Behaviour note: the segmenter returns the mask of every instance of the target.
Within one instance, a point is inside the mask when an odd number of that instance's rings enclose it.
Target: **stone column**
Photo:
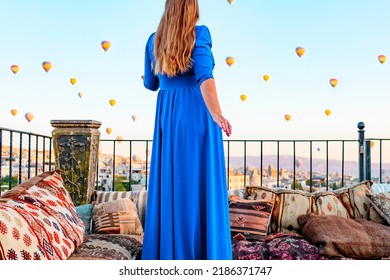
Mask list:
[[[88,203],[95,188],[95,181],[98,158],[99,143],[100,137],[100,133],[98,129],[102,122],[90,120],[52,120],[51,125],[55,128],[52,132],[54,152],[55,156],[56,169],[61,171],[61,175],[65,185],[71,196],[75,205],[82,205]]]

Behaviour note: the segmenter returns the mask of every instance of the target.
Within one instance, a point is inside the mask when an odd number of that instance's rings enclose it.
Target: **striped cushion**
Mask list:
[[[234,198],[229,201],[230,222],[232,237],[235,239],[244,239],[252,241],[262,241],[265,239],[270,220],[270,215],[272,211],[274,203],[273,199],[253,200],[245,200]]]
[[[133,201],[128,198],[118,199],[113,201],[101,203],[94,206],[93,213],[94,233],[116,234],[143,235],[143,229],[140,221],[138,215],[137,211],[136,206]]]

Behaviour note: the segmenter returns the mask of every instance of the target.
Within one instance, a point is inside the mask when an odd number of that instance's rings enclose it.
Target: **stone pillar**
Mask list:
[[[76,206],[86,204],[90,201],[91,196],[95,188],[95,181],[98,158],[99,143],[100,137],[100,133],[98,129],[101,125],[101,122],[90,120],[52,120],[51,125],[55,128],[52,132],[54,152],[55,156],[56,169],[61,170],[61,175],[63,179],[65,186],[69,192]]]

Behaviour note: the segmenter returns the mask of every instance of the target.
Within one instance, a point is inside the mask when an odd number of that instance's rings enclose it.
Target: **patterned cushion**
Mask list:
[[[372,183],[371,181],[365,181],[350,187],[348,188],[347,188],[349,195],[352,207],[353,207],[354,211],[355,218],[359,218],[368,219],[368,215],[370,202],[369,198],[365,195],[371,193],[371,189]]]
[[[329,257],[333,257],[342,256],[351,258],[366,259],[375,259],[386,258],[390,256],[390,232],[389,227],[363,219],[352,219],[330,215],[326,216],[310,214],[303,215],[298,218],[302,231],[303,237],[311,243],[319,248],[320,254]]]
[[[261,200],[243,200],[236,198],[231,198],[229,202],[230,222],[232,237],[237,238],[251,240],[257,240],[262,241],[267,234],[267,230],[269,225],[270,218],[270,214],[272,211],[274,201],[269,199]]]
[[[94,191],[92,198],[92,204],[98,204],[106,202],[114,201],[118,199],[125,198],[129,198],[136,204],[139,218],[142,224],[142,226],[144,226],[145,220],[145,216],[147,197],[148,192],[146,191],[128,191],[130,192],[116,191],[111,192],[103,191]]]
[[[355,218],[355,214],[353,206],[352,206],[350,197],[348,189],[342,188],[343,189],[338,189],[334,191],[334,192],[339,199],[339,200],[343,205],[347,211],[350,218]]]
[[[272,213],[270,229],[270,233],[274,234],[282,231],[285,232],[296,232],[299,230],[299,226],[297,218],[303,214],[311,213],[313,207],[314,201],[314,197],[311,193],[295,190],[278,189],[276,192],[274,209]]]
[[[373,206],[377,212],[382,218],[386,220],[389,225],[390,223],[390,192],[382,192],[384,193],[367,194],[367,196],[370,200]]]
[[[131,191],[111,191],[113,192],[107,191],[94,191],[92,199],[93,204],[98,204],[124,198],[128,198],[132,199],[133,197],[133,192]]]
[[[53,176],[53,171],[48,171],[43,173],[29,179],[25,181],[11,189],[1,195],[0,203],[5,202],[11,199],[15,199],[24,191],[35,185],[42,180],[49,176]],[[58,174],[61,171],[57,171]]]
[[[67,259],[76,248],[81,245],[84,237],[84,225],[78,217],[73,203],[68,193],[63,184],[60,174],[54,171],[38,178],[33,178],[29,180],[11,197],[7,198],[7,202],[0,204],[0,259]]]
[[[319,254],[318,248],[307,241],[300,235],[296,233],[277,233],[279,234],[267,236],[264,242],[250,242],[246,240],[243,241],[233,240],[232,244],[233,246],[233,259],[236,260],[316,260],[327,259]]]
[[[321,215],[334,215],[343,217],[350,218],[348,211],[344,205],[342,203],[337,195],[333,192],[315,192],[317,193],[313,193],[315,199],[315,203],[313,209],[313,213]]]
[[[246,187],[245,198],[250,200],[267,199],[275,199],[275,189],[271,189],[266,187],[258,186],[254,187],[252,186],[248,186],[250,187]]]
[[[123,198],[108,202],[98,204],[94,206],[93,213],[93,219],[94,231],[95,233],[118,234],[128,234],[143,235],[143,229],[140,221],[138,216],[137,209],[135,203],[131,199],[127,198]]]
[[[128,235],[112,234],[108,235],[102,234],[92,234],[85,237],[84,243],[67,259],[70,260],[130,260],[139,259],[142,251],[142,243],[140,240],[140,236]]]
[[[91,234],[92,232],[92,217],[93,205],[91,204],[84,204],[86,205],[82,205],[78,206],[75,208],[79,218],[81,219],[84,224],[85,228],[85,234]]]

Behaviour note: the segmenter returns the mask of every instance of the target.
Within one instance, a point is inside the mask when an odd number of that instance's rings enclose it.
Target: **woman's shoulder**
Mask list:
[[[208,27],[204,25],[198,25],[200,26],[196,26],[196,45],[210,44],[211,46],[211,35]]]
[[[147,42],[148,46],[149,44],[154,42],[154,39],[156,32],[154,32],[148,37]]]
[[[210,37],[211,36],[210,33],[209,28],[205,25],[197,25],[195,30],[196,32],[196,37],[202,37],[206,36]]]

